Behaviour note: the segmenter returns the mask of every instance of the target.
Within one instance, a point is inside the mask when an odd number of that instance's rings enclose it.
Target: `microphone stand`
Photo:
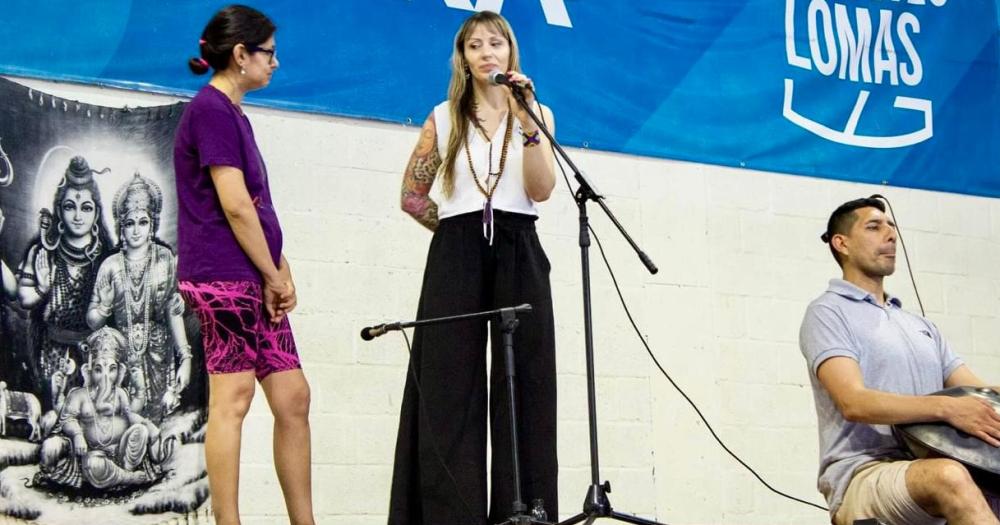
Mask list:
[[[507,315],[508,312],[514,314],[526,314],[532,312],[532,306],[526,303],[515,307],[509,307],[466,314],[410,321],[401,321],[386,323],[364,328],[361,337],[366,341],[382,335],[389,331],[398,331],[406,328],[450,323],[459,321],[481,319],[488,319],[493,317]]]
[[[515,390],[515,369],[513,335],[519,323],[516,315],[532,313],[532,307],[529,303],[514,307],[509,307],[473,313],[404,322],[393,322],[362,329],[362,339],[369,340],[388,331],[401,330],[405,328],[449,323],[467,320],[499,318],[504,352],[505,374],[511,440],[512,476],[514,500],[511,507],[512,514],[504,524],[511,525],[530,525],[547,523],[532,518],[522,498],[517,422],[517,416]]]
[[[607,495],[611,490],[610,482],[600,483],[597,424],[590,276],[589,249],[591,244],[586,203],[596,202],[636,253],[642,263],[652,275],[659,271],[650,258],[637,245],[604,202],[604,198],[573,162],[525,100],[522,88],[508,83],[518,103],[538,126],[541,132],[548,138],[554,149],[572,170],[579,185],[574,195],[579,212],[579,244],[581,251],[585,339],[591,472],[591,482],[586,495],[581,513],[557,524],[570,525],[582,522],[589,525],[599,518],[607,518],[618,521],[640,525],[658,525],[662,524],[613,510]]]

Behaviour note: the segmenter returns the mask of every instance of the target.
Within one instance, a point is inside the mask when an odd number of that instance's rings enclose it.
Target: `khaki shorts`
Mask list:
[[[931,516],[912,500],[906,485],[906,472],[913,461],[878,461],[865,464],[856,471],[850,483],[834,519],[834,525],[851,525],[855,520],[876,518],[889,525],[944,525],[946,520]]]

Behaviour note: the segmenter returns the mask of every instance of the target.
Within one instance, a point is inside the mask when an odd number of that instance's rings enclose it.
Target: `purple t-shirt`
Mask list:
[[[269,189],[266,167],[257,147],[249,120],[221,91],[210,85],[205,85],[186,107],[178,127],[174,148],[174,163],[178,204],[178,253],[177,276],[179,280],[199,282],[244,280],[261,281],[261,275],[239,244],[224,214],[209,170],[210,166],[228,166],[242,170],[247,189],[254,202],[274,264],[279,264],[282,247],[282,234]]]

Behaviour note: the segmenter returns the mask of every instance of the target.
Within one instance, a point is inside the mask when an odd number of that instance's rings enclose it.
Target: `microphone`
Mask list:
[[[530,87],[520,85],[513,82],[506,74],[499,70],[493,70],[489,75],[489,80],[492,85],[505,85],[516,91],[520,91],[524,89],[530,89]]]
[[[512,83],[505,73],[504,73],[498,69],[490,72],[489,76],[489,80],[491,84],[496,85],[506,85],[512,87],[519,87]]]
[[[360,335],[363,340],[368,341],[385,334],[389,331],[400,329],[399,323],[389,323],[368,327],[362,328]]]
[[[401,330],[410,327],[444,323],[456,321],[487,318],[499,315],[508,315],[527,314],[532,312],[532,306],[527,303],[518,306],[496,309],[488,311],[465,314],[406,322],[400,321],[391,322],[363,328],[360,335],[363,340],[369,341],[390,331]]]

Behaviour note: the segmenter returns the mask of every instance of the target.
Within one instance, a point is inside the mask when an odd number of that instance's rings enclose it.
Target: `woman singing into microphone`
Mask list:
[[[530,79],[520,72],[517,42],[508,21],[494,12],[480,12],[465,20],[454,39],[448,100],[436,106],[426,121],[403,177],[401,207],[434,234],[428,254],[417,318],[425,319],[530,303],[534,312],[521,318],[514,339],[522,500],[542,499],[550,519],[557,518],[556,383],[554,332],[548,262],[535,231],[536,203],[547,200],[555,185],[552,150],[530,115],[520,107],[507,86],[491,84],[491,75],[500,70],[523,91],[526,100],[554,131],[553,113],[536,102]],[[408,375],[401,411],[388,524],[394,525],[496,523],[509,518],[514,497],[509,421],[500,333],[496,323],[491,323],[492,358],[489,396],[486,383],[486,321],[468,321],[415,329],[411,363],[424,398],[421,402],[412,377]],[[490,508],[487,512],[486,478],[487,404],[489,408],[492,451]],[[443,469],[442,458],[455,481]]]

